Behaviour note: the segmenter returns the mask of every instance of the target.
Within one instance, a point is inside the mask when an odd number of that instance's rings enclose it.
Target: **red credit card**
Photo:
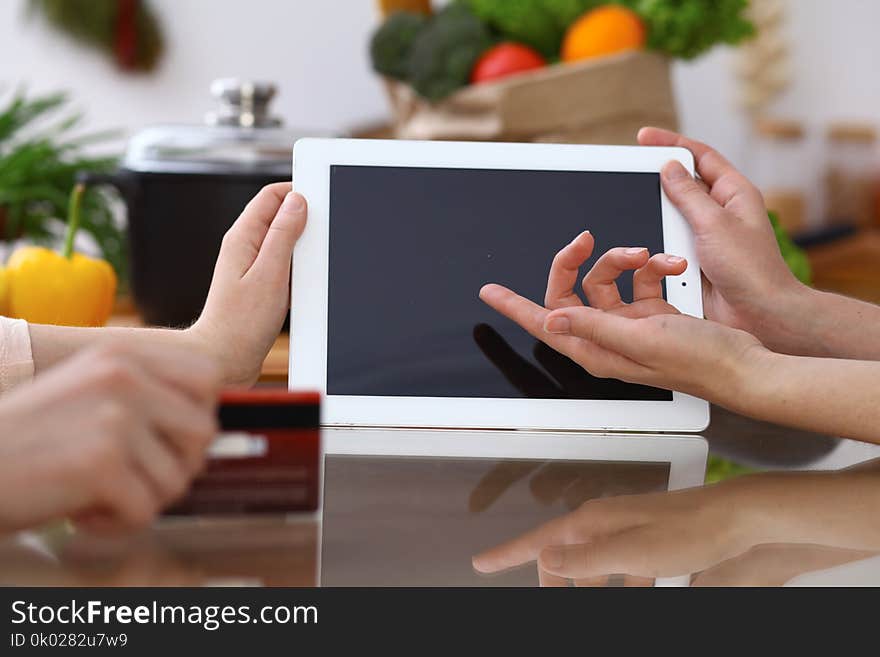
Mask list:
[[[166,511],[166,515],[190,515],[311,512],[318,509],[320,477],[320,394],[255,389],[251,390],[229,390],[222,395],[219,410],[220,434],[210,448],[206,468],[194,481],[190,490],[182,500]]]

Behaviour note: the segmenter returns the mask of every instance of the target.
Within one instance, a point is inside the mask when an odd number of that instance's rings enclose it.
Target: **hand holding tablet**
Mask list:
[[[409,427],[696,431],[708,424],[708,404],[683,393],[591,375],[567,359],[553,361],[566,376],[562,382],[548,369],[534,338],[481,303],[474,294],[487,280],[498,280],[534,300],[541,299],[550,256],[588,226],[597,240],[596,254],[621,245],[647,248],[652,253],[676,253],[692,264],[687,267],[639,253],[613,252],[596,265],[587,289],[600,297],[614,291],[613,272],[624,266],[640,270],[632,286],[621,283],[617,304],[638,294],[637,305],[645,307],[668,303],[683,312],[701,317],[700,275],[691,233],[685,221],[661,191],[659,169],[672,158],[692,168],[692,156],[685,149],[580,146],[541,144],[496,144],[346,140],[302,140],[295,146],[295,187],[310,200],[310,223],[294,253],[290,386],[317,389],[326,393],[325,423]],[[554,382],[533,398],[485,351],[485,325],[520,359]],[[577,278],[577,273],[562,271],[562,277]]]

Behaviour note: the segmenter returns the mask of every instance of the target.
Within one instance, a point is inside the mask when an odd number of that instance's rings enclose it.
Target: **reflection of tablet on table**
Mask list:
[[[701,430],[708,422],[708,404],[686,395],[591,376],[482,303],[476,296],[483,283],[499,282],[540,303],[552,255],[586,228],[597,238],[596,256],[613,246],[642,246],[687,257],[691,265],[683,275],[667,279],[666,298],[685,313],[702,315],[699,270],[687,224],[662,193],[658,173],[664,162],[676,158],[692,171],[692,155],[685,149],[521,144],[434,143],[352,140],[301,140],[295,147],[295,187],[310,199],[309,223],[294,253],[291,387],[318,389],[326,393],[324,423],[338,425],[681,431]],[[631,296],[631,276],[620,282],[624,298]]]
[[[702,438],[666,436],[661,440],[647,436],[597,435],[571,435],[547,433],[352,429],[326,429],[323,433],[326,447],[321,578],[322,586],[535,586],[538,582],[534,563],[491,577],[474,572],[470,562],[473,555],[534,528],[594,498],[677,489],[702,484],[708,447]],[[658,580],[658,584],[687,584],[687,577]]]

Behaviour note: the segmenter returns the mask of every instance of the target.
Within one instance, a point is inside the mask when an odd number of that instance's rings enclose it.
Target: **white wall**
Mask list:
[[[75,47],[36,21],[23,20],[25,0],[0,0],[0,82],[27,81],[33,90],[70,88],[95,128],[117,126],[132,129],[155,122],[199,122],[212,105],[207,86],[214,77],[237,76],[278,81],[282,91],[275,108],[292,127],[349,127],[381,119],[388,113],[381,88],[369,69],[365,44],[377,18],[373,0],[152,0],[166,26],[167,50],[161,70],[153,76],[121,75],[100,55]],[[880,76],[876,73],[880,52],[875,30],[880,23],[880,2],[872,0],[789,0],[794,86],[773,107],[778,113],[808,119],[818,130],[829,118],[880,118]],[[684,130],[715,145],[748,170],[751,166],[745,124],[736,107],[731,51],[720,48],[695,63],[678,65],[675,76]],[[819,144],[813,144],[810,160],[820,158]]]
[[[214,78],[229,76],[278,81],[282,91],[275,108],[292,126],[339,126],[383,116],[386,108],[379,88],[372,77],[365,52],[367,36],[376,18],[372,0],[150,0],[162,18],[167,44],[161,69],[153,75],[120,74],[102,54],[78,48],[37,20],[24,20],[26,0],[0,0],[0,80],[26,81],[35,90],[66,88],[72,90],[93,125],[134,128],[155,122],[201,122],[205,112],[214,106],[207,87]]]

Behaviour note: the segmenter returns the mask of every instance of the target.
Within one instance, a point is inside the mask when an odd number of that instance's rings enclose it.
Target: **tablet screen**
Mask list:
[[[672,401],[671,392],[591,376],[567,358],[553,351],[481,302],[477,295],[483,283],[498,282],[541,304],[550,264],[555,253],[586,228],[596,237],[595,253],[582,270],[583,275],[601,253],[615,246],[645,246],[653,253],[664,251],[659,177],[656,173],[496,170],[334,165],[330,175],[330,253],[328,305],[327,393],[333,395],[620,400]],[[622,276],[619,286],[624,300],[631,300],[631,276]]]
[[[323,586],[537,586],[538,580],[534,563],[489,577],[473,571],[471,560],[475,554],[516,537],[579,506],[588,499],[668,490],[669,462],[560,461],[396,456],[326,455],[321,582]],[[598,580],[599,585],[622,583],[620,577]]]

